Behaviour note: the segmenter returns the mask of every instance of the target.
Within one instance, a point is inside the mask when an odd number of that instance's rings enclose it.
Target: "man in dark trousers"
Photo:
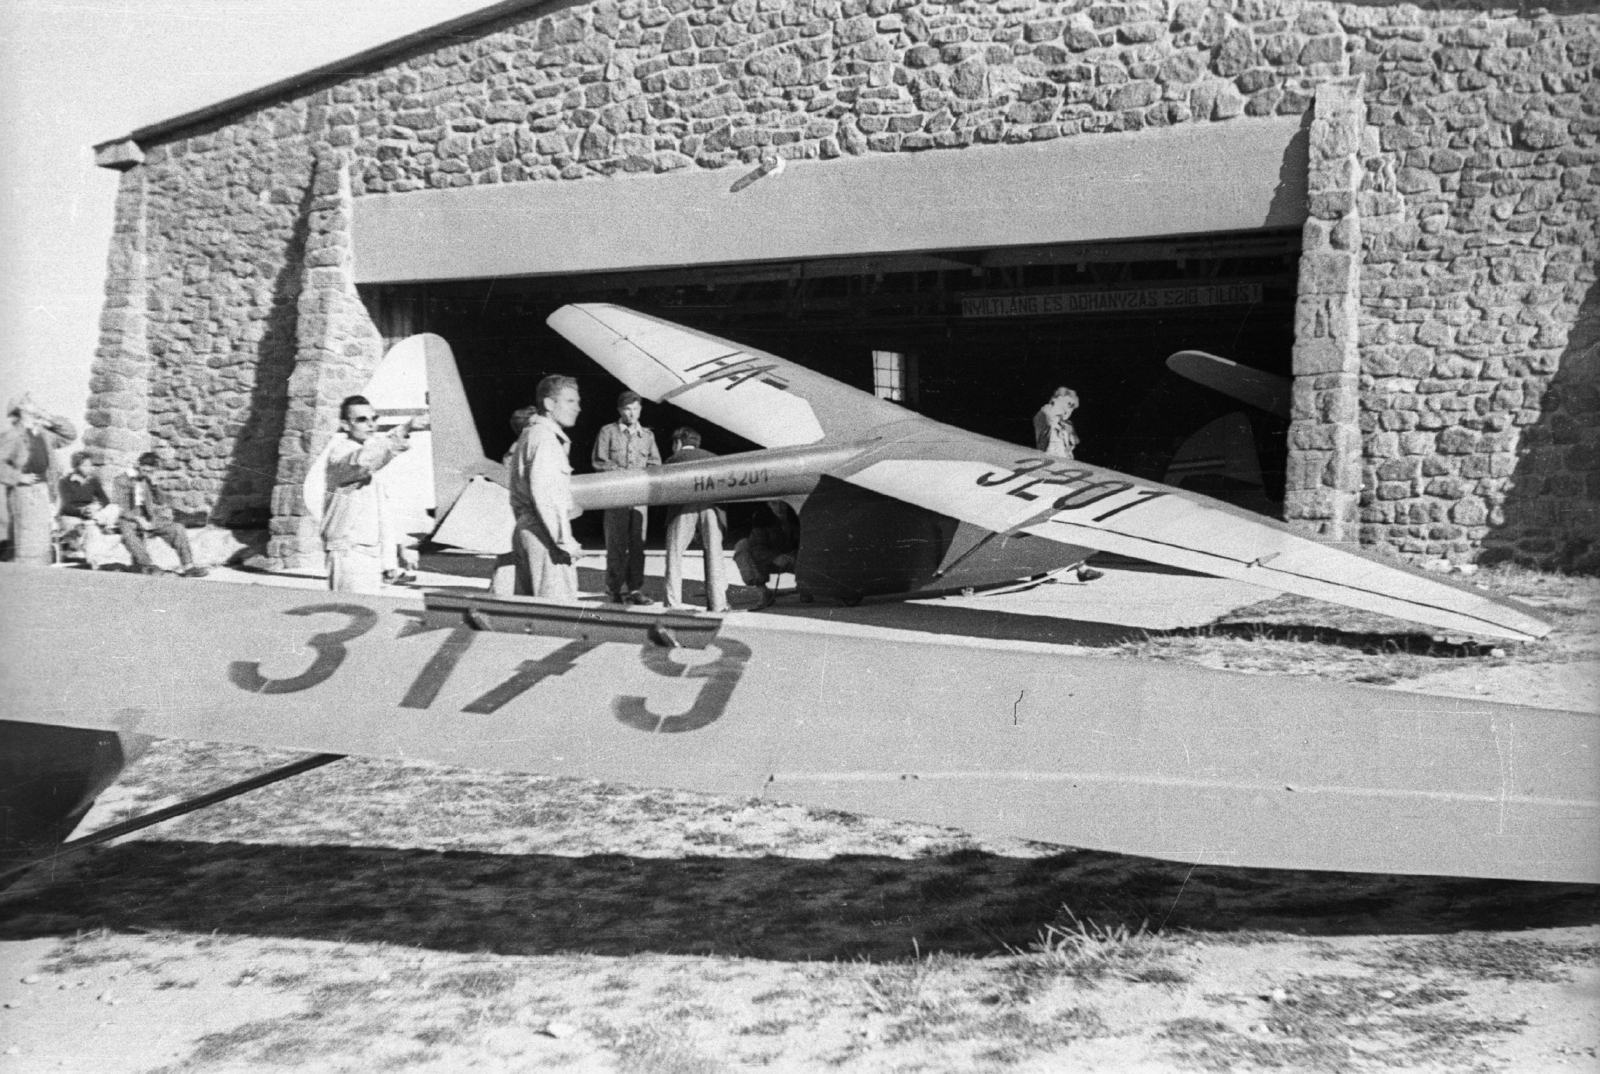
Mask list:
[[[643,585],[647,510],[644,506],[607,509],[603,518],[607,555],[607,588],[612,603],[649,604],[650,600],[641,591]],[[653,432],[641,424],[642,397],[633,391],[624,391],[617,400],[618,420],[603,427],[594,446],[592,462],[595,471],[640,470],[663,465]]]
[[[682,571],[684,554],[698,531],[704,553],[706,601],[711,612],[729,611],[722,535],[726,526],[726,519],[721,507],[714,505],[699,507],[681,505],[670,508],[666,532],[666,604],[669,609],[684,607],[682,596]],[[694,428],[685,426],[676,430],[672,437],[672,453],[665,464],[672,465],[700,459],[714,458],[715,454],[700,448],[701,436]]]
[[[147,574],[162,573],[151,558],[145,543],[145,535],[152,534],[163,537],[177,552],[180,562],[180,574],[186,577],[203,577],[209,572],[206,568],[196,565],[185,528],[175,520],[167,494],[153,481],[160,464],[159,456],[152,451],[138,456],[135,468],[118,477],[114,487],[119,513],[118,522],[124,544],[132,557],[134,569]]]

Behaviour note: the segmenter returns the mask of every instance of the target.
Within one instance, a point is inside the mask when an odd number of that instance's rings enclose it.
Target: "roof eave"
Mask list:
[[[558,0],[501,0],[482,9],[415,32],[344,58],[190,112],[140,128],[128,134],[93,144],[97,166],[121,169],[132,166],[123,147],[131,144],[136,150],[204,123],[244,112],[270,101],[337,80],[340,76],[369,69],[399,55],[410,53],[429,43],[531,9],[552,5]]]

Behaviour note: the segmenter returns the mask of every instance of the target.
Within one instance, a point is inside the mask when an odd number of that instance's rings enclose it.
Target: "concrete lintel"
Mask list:
[[[756,166],[571,181],[539,181],[357,197],[354,206],[355,281],[362,284],[580,273],[679,266],[1109,240],[1298,226],[1305,220],[1307,141],[1301,116],[1201,124],[1127,134],[1083,135],[1040,143],[792,162],[782,171],[745,182]]]
[[[125,139],[118,141],[104,143],[95,147],[95,166],[122,171],[126,171],[144,162],[144,154],[138,143],[131,139]]]

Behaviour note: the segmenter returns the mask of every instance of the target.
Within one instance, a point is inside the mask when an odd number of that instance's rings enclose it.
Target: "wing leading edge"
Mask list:
[[[915,415],[791,362],[621,307],[603,304],[566,305],[549,318],[550,325],[634,390],[656,401],[665,400],[767,447],[849,439],[864,442],[861,451],[829,470],[829,476],[1001,534],[1028,534],[1071,545],[1124,555],[1383,614],[1444,630],[1515,640],[1543,637],[1551,627],[1519,603],[1298,536],[1282,525],[1203,496],[1083,463],[1054,459]]]

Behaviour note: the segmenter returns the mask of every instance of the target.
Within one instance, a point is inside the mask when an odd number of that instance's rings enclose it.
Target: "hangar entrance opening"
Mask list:
[[[362,290],[377,325],[391,341],[419,331],[438,332],[453,347],[486,451],[496,457],[511,445],[510,417],[548,372],[578,376],[585,410],[574,433],[574,463],[582,473],[600,426],[614,419],[618,383],[544,324],[551,312],[570,302],[613,302],[785,357],[868,392],[878,391],[931,418],[1032,449],[1032,416],[1060,384],[1080,396],[1078,458],[1160,481],[1178,446],[1197,430],[1232,412],[1246,412],[1263,474],[1257,509],[1274,510],[1282,499],[1287,423],[1168,372],[1165,360],[1179,350],[1198,350],[1289,378],[1300,232],[1291,230],[1170,239],[686,268],[654,271],[373,286]],[[749,451],[756,446],[665,405],[646,414],[665,450],[672,427],[695,423],[713,452]]]

